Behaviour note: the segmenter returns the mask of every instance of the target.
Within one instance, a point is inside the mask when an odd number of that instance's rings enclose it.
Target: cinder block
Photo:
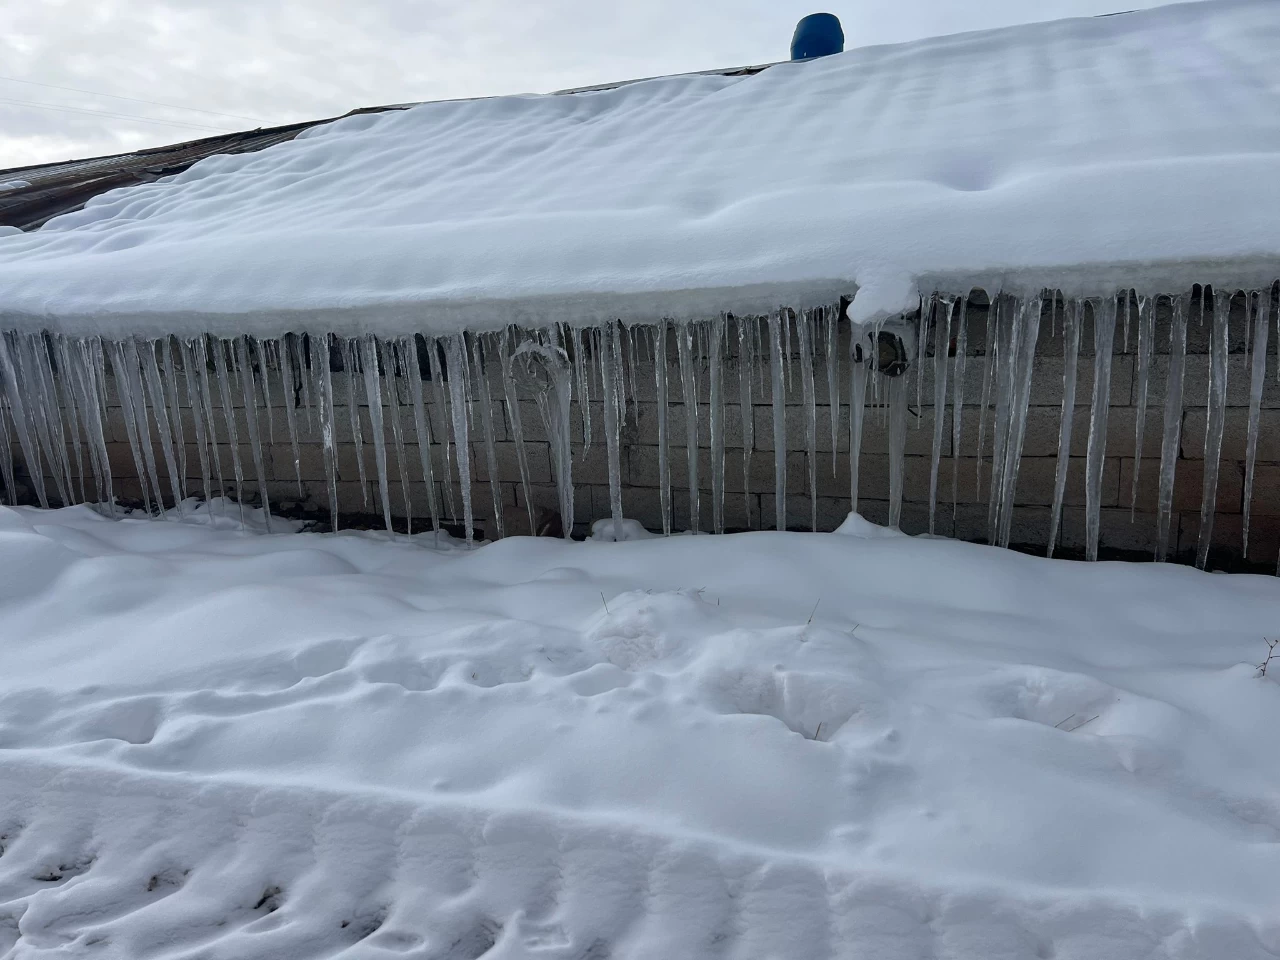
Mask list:
[[[1138,473],[1137,508],[1154,512],[1158,506],[1160,463],[1158,459],[1142,460],[1140,467],[1133,459],[1123,459],[1120,481],[1121,504],[1127,505],[1131,503],[1135,467]],[[1173,510],[1199,510],[1202,501],[1204,474],[1204,461],[1178,460],[1175,467],[1173,494]],[[1241,464],[1222,461],[1219,465],[1216,501],[1218,513],[1238,513],[1242,510],[1243,470]],[[1259,487],[1255,481],[1255,498]]]

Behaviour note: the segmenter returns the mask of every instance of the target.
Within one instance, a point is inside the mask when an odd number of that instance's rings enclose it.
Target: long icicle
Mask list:
[[[709,337],[710,405],[709,424],[711,448],[712,497],[713,531],[718,534],[724,533],[725,465],[725,423],[723,389],[722,354],[725,336],[725,318],[722,316],[710,322]]]
[[[1006,452],[1010,433],[1016,366],[1021,330],[1019,315],[1022,306],[1020,301],[1008,296],[1002,298],[997,324],[996,401],[992,451],[992,469],[988,494],[988,543],[998,543],[998,532],[1004,472],[1007,463]]]
[[[773,436],[775,467],[775,529],[781,532],[787,530],[786,477],[786,443],[785,398],[782,328],[787,319],[783,311],[776,311],[769,316],[768,322],[770,342],[770,366],[772,385]]]
[[[154,497],[157,509],[162,517],[165,513],[162,494],[159,485],[149,425],[147,420],[139,370],[139,361],[134,340],[113,343],[114,352],[112,365],[116,380],[116,387],[121,399],[130,443],[142,454],[134,460],[139,463],[139,478],[144,490],[144,502],[149,512],[150,502],[147,492],[148,485]]]
[[[961,297],[957,332],[952,393],[952,514],[953,528],[957,519],[958,511],[958,484],[961,443],[962,417],[965,393],[967,338],[967,319],[968,297]]]
[[[1156,561],[1168,560],[1174,484],[1177,464],[1180,452],[1187,328],[1186,302],[1184,296],[1174,298],[1170,342],[1170,359],[1165,400],[1158,502]],[[1198,302],[1203,313],[1203,292]]]
[[[412,503],[398,380],[399,370],[404,369],[407,377],[408,371],[396,354],[395,341],[378,339],[378,355],[384,373],[388,414],[396,457],[397,473],[400,486],[407,535],[412,535],[413,529]]]
[[[484,432],[484,445],[489,486],[494,514],[494,524],[498,540],[506,536],[502,499],[498,476],[498,470],[495,441],[495,431],[487,356],[482,335],[476,335],[472,343],[472,369],[473,381],[477,386],[477,398],[480,411],[481,426]]]
[[[244,520],[244,498],[243,489],[244,479],[232,399],[230,389],[230,379],[226,361],[225,342],[217,337],[211,341],[215,373],[221,401],[236,484],[236,493],[242,524]]]
[[[78,482],[80,492],[79,503],[88,501],[81,437],[80,404],[75,386],[76,375],[72,368],[72,361],[66,338],[60,335],[51,335],[52,346],[56,353],[57,375],[54,383],[59,389],[62,406],[69,418],[68,431],[74,452],[75,470],[72,480]],[[91,462],[96,477],[96,462]]]
[[[177,381],[177,365],[173,351],[173,338],[165,335],[160,342],[160,350],[164,361],[162,365],[165,378],[165,395],[171,411],[170,417],[180,476],[185,496],[189,495],[185,431],[183,426]]]
[[[752,384],[755,362],[754,346],[756,339],[752,336],[751,327],[756,325],[755,319],[738,318],[737,322],[739,390],[739,407],[742,431],[743,491],[746,523],[748,528],[753,527],[753,514],[750,487],[751,463],[754,444],[754,411],[752,399]]]
[[[1270,326],[1269,322],[1270,290],[1264,290],[1253,293],[1253,352],[1251,370],[1250,396],[1243,505],[1242,555],[1247,558],[1251,510],[1258,438],[1260,430],[1260,408],[1266,373],[1266,360]],[[1247,321],[1250,297],[1246,295],[1246,319]]]
[[[687,471],[689,494],[690,531],[695,534],[700,533],[700,493],[698,479],[698,415],[696,370],[693,355],[694,343],[693,328],[688,324],[681,324],[676,330],[686,432]]]
[[[1139,485],[1140,469],[1143,457],[1145,422],[1148,406],[1148,391],[1154,340],[1154,332],[1157,302],[1157,297],[1143,297],[1139,302],[1138,314],[1137,349],[1134,467],[1131,489],[1131,522],[1135,516]]]
[[[198,383],[193,350],[188,342],[180,339],[179,345],[189,408],[191,412],[201,473],[202,494],[207,504],[212,499],[210,462],[208,447],[209,436],[206,427],[205,407]]]
[[[353,338],[347,338],[343,341],[343,350],[342,357],[344,370],[346,374],[348,420],[354,446],[354,452],[363,505],[368,509],[369,503],[369,489],[365,462],[361,420],[359,412],[357,385],[355,376],[359,363],[357,352],[357,341]]]
[[[319,423],[324,454],[324,464],[331,511],[331,528],[335,533],[338,529],[339,507],[337,481],[336,417],[334,391],[332,381],[329,337],[327,333],[308,332],[307,336],[310,360],[310,370],[315,386],[314,394],[317,398]]]
[[[185,498],[184,478],[180,476],[174,450],[172,430],[167,410],[167,405],[156,357],[158,342],[137,341],[146,387],[150,397],[150,404],[170,481],[170,486],[176,511],[180,517],[184,515],[183,502]]]
[[[999,312],[1000,295],[989,298],[984,344],[984,364],[978,426],[978,442],[976,456],[976,482],[975,493],[979,498],[981,494],[982,465],[986,428],[986,419],[990,401],[997,353],[996,338],[997,320]]]
[[[622,373],[618,364],[617,322],[609,321],[600,328],[600,345],[599,356],[603,401],[604,428],[607,453],[610,512],[613,539],[621,539],[623,535],[620,452],[621,442],[619,411],[622,404]]]
[[[1006,461],[1002,476],[1001,509],[998,544],[1004,548],[1010,544],[1017,481],[1022,457],[1034,367],[1035,351],[1038,340],[1043,301],[1036,297],[1020,311],[1017,321],[1020,331],[1010,432],[1006,448]]]
[[[471,494],[471,474],[468,414],[469,400],[466,388],[466,362],[463,341],[464,334],[455,334],[444,339],[448,369],[448,383],[451,400],[450,405],[458,476],[463,509],[465,541],[469,544],[474,540],[474,519]]]
[[[419,457],[433,529],[438,536],[440,525],[439,505],[437,499],[431,451],[432,439],[430,424],[427,416],[422,385],[422,372],[416,336],[402,338],[399,346],[402,362],[405,368],[414,420],[415,432],[419,453]]]
[[[853,328],[851,340],[850,373],[850,424],[849,428],[850,510],[853,514],[858,512],[860,466],[860,456],[865,418],[867,386],[872,362],[868,356],[860,358],[851,352],[859,339],[857,335],[858,328]]]
[[[813,311],[807,309],[796,316],[796,323],[801,373],[802,394],[805,412],[805,430],[811,522],[811,528],[815,533],[818,527],[817,510],[817,453],[816,404],[813,365],[814,348]]]
[[[389,534],[393,533],[389,487],[386,439],[377,341],[373,334],[366,334],[354,344],[354,353],[363,374],[366,401],[369,413],[371,432],[374,444],[376,476],[376,487],[386,530]]]
[[[299,496],[304,495],[301,474],[301,460],[298,439],[297,419],[295,405],[297,401],[297,388],[294,375],[294,365],[297,354],[296,346],[297,335],[289,333],[280,342],[279,359],[284,395],[284,407],[292,457]],[[301,378],[304,384],[307,378],[305,376]]]
[[[939,297],[935,300],[934,343],[934,365],[933,432],[930,467],[930,490],[928,528],[931,535],[936,533],[936,515],[939,472],[945,426],[948,368],[947,363],[950,340],[950,321],[953,304],[952,299]]]
[[[249,357],[248,336],[240,336],[234,340],[236,362],[242,373],[241,382],[245,408],[246,422],[250,443],[251,454],[253,459],[265,529],[269,534],[272,530],[270,508],[267,487],[267,476],[258,425],[256,392],[254,386],[254,367]]]
[[[226,508],[226,487],[222,460],[218,447],[216,423],[213,411],[213,394],[208,375],[209,365],[208,344],[206,336],[199,336],[192,342],[191,347],[194,357],[193,366],[196,370],[208,430],[210,453],[216,474],[224,513]]]
[[[829,420],[833,475],[838,471],[838,441],[841,422],[840,405],[840,359],[838,351],[839,327],[840,316],[838,308],[824,310],[826,319],[825,330],[826,335],[825,354],[830,416]]]
[[[1076,396],[1081,335],[1081,306],[1079,301],[1063,301],[1063,344],[1064,358],[1063,395],[1060,420],[1055,481],[1047,556],[1052,557],[1057,544],[1069,465]]]
[[[1228,292],[1220,292],[1214,288],[1214,309],[1209,371],[1210,375],[1205,442],[1205,460],[1199,535],[1197,544],[1196,565],[1200,570],[1205,568],[1212,539],[1225,419],[1228,362],[1229,332],[1228,322],[1232,295]]]
[[[1107,430],[1110,408],[1111,372],[1117,314],[1117,302],[1115,294],[1100,300],[1091,301],[1093,314],[1095,363],[1086,465],[1086,558],[1091,561],[1097,560],[1100,536],[1100,519]]]
[[[664,535],[670,536],[672,527],[671,485],[668,436],[668,382],[667,378],[668,338],[666,321],[659,321],[654,328],[654,359],[659,472],[659,494],[661,521]]]
[[[904,487],[906,423],[910,386],[908,377],[903,375],[891,378],[888,386],[889,418],[889,478],[890,482],[889,527],[900,530]]]
[[[520,477],[522,498],[525,506],[530,536],[535,536],[537,532],[530,491],[529,468],[520,405],[513,373],[511,337],[513,328],[509,327],[504,331],[499,351],[503,375],[504,397],[507,418],[515,447]]]
[[[427,353],[435,400],[434,406],[440,413],[442,429],[436,434],[441,437],[441,449],[444,460],[442,482],[445,509],[455,522],[457,518],[456,502],[453,496],[451,446],[449,440],[452,418],[448,399],[449,393],[445,388],[442,364],[440,362],[442,348],[439,341],[426,337]]]
[[[31,435],[24,397],[23,384],[8,341],[8,335],[0,331],[0,381],[4,387],[9,404],[9,409],[30,480],[40,506],[46,510],[49,506],[38,449]],[[142,471],[140,461],[137,472],[141,477]]]

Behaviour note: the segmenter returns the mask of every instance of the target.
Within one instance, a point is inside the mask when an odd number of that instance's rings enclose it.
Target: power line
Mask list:
[[[216,127],[179,121],[160,120],[133,115],[120,114],[83,108],[70,107],[39,102],[7,98],[0,98],[0,103],[5,103],[23,106],[87,115],[178,127],[207,130],[222,133],[227,132],[225,127]]]
[[[8,77],[0,76],[0,81],[4,81],[24,84],[126,101],[202,113],[209,115],[250,121],[256,123],[261,122],[258,118],[219,112],[168,103],[129,97],[53,84]]]

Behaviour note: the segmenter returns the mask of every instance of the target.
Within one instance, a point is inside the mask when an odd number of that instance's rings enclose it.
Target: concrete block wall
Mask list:
[[[1156,542],[1156,504],[1169,356],[1170,317],[1167,303],[1158,311],[1143,442],[1134,449],[1138,407],[1136,316],[1127,338],[1119,321],[1113,353],[1101,520],[1103,556],[1150,557]],[[1217,567],[1274,566],[1280,544],[1280,384],[1276,379],[1275,335],[1269,345],[1248,553],[1241,548],[1249,380],[1244,303],[1237,297],[1231,313],[1228,401],[1210,564]],[[800,373],[795,361],[786,394],[787,523],[791,529],[808,529],[815,496],[819,529],[832,530],[849,512],[848,361],[840,362],[840,421],[833,459],[825,357],[820,346],[813,368],[817,408],[816,459],[811,476]],[[987,537],[989,461],[977,458],[987,313],[979,302],[967,310],[967,349],[960,445],[952,449],[952,385],[948,383],[934,531],[977,542]],[[1047,543],[1057,455],[1064,364],[1061,322],[1054,331],[1046,315],[1039,339],[1023,455],[1015,497],[1013,544],[1042,553]],[[774,526],[773,414],[766,369],[754,369],[753,409],[754,443],[744,466],[742,418],[738,400],[739,359],[732,349],[725,361],[725,522],[729,529]],[[296,469],[288,437],[285,392],[276,370],[269,372],[271,408],[258,410],[268,497],[280,508],[327,523],[329,506],[319,425],[304,409],[295,408],[299,445]],[[1188,325],[1188,347],[1171,546],[1177,559],[1190,560],[1200,531],[1210,327],[1192,308]],[[651,529],[660,529],[658,419],[652,360],[643,358],[634,373],[627,368],[629,395],[620,456],[624,512]],[[357,447],[349,420],[347,374],[335,371],[338,512],[346,525],[381,525],[368,406],[358,406],[363,447]],[[520,517],[526,508],[513,433],[503,406],[495,402],[495,483],[491,486],[479,405],[473,402],[470,493],[478,526],[491,536],[496,513]],[[928,530],[931,451],[934,421],[934,359],[905,374],[911,382],[902,528],[912,534]],[[1084,322],[1067,483],[1057,554],[1068,556],[1083,552],[1085,533],[1084,476],[1094,372],[1092,323]],[[583,423],[575,401],[572,422],[578,531],[609,515],[608,460],[597,380],[591,398],[592,443],[583,450]],[[400,383],[405,488],[397,461],[391,405],[384,406],[391,513],[403,518],[406,498],[421,529],[429,501],[404,382]],[[881,524],[888,520],[889,464],[885,411],[872,405],[867,411],[860,467],[860,513]],[[667,357],[669,386],[668,433],[674,527],[686,530],[690,514],[685,422],[674,336]],[[520,402],[529,469],[529,497],[537,507],[557,507],[550,451],[536,403],[527,397]],[[142,493],[114,385],[109,385],[106,431],[117,496],[138,499]],[[427,389],[436,497],[444,516],[462,521],[455,462],[445,479],[447,425]],[[710,384],[705,362],[698,372],[698,465],[702,529],[711,528]],[[258,500],[244,402],[235,391],[235,410],[245,500]],[[191,492],[199,494],[201,470],[191,410],[182,409],[183,469]],[[219,447],[224,486],[236,488],[229,446]],[[987,409],[984,456],[990,455],[994,410]],[[214,397],[218,437],[226,439],[223,411]],[[500,373],[490,370],[494,401],[503,394]],[[842,323],[839,356],[847,357],[848,324]],[[359,482],[362,456],[367,482]]]

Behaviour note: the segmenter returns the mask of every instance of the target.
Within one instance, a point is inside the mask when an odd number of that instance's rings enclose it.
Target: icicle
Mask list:
[[[374,448],[377,477],[377,489],[385,526],[389,534],[393,532],[390,503],[386,445],[377,342],[373,334],[365,334],[361,340],[353,343],[358,365],[362,368]]]
[[[1034,367],[1035,352],[1038,339],[1043,301],[1037,297],[1028,307],[1024,305],[1016,321],[1020,328],[1019,343],[1010,433],[1006,449],[1006,462],[1002,476],[1001,511],[998,543],[1005,548],[1010,544],[1016,487],[1021,461]]]
[[[378,349],[378,358],[386,379],[386,391],[388,411],[396,457],[397,471],[401,489],[407,535],[412,535],[412,506],[402,419],[400,398],[397,381],[399,366],[396,355],[393,341],[379,339],[377,343]]]
[[[248,337],[247,341],[250,364],[250,369],[257,368],[260,374],[262,396],[267,416],[268,430],[268,442],[274,449],[274,417],[272,413],[273,408],[270,389],[270,355],[269,351],[270,341],[262,341],[255,337]],[[256,393],[255,395],[255,410],[256,408]]]
[[[155,464],[149,428],[143,403],[136,348],[132,340],[112,343],[113,352],[112,364],[117,392],[120,396],[129,442],[133,451],[145,507],[150,513],[152,493],[159,513],[164,516],[164,509]]]
[[[1137,334],[1136,407],[1134,469],[1131,491],[1131,522],[1135,513],[1139,485],[1140,469],[1142,461],[1146,414],[1148,406],[1148,387],[1154,340],[1154,329],[1157,301],[1156,297],[1144,297],[1139,302],[1138,330]]]
[[[37,436],[63,505],[70,504],[70,470],[66,455],[66,449],[62,434],[60,414],[49,390],[52,379],[51,371],[46,375],[48,357],[42,335],[28,334],[19,339],[18,365],[24,369],[24,380],[36,401],[32,406]]]
[[[295,404],[297,391],[293,372],[296,352],[295,344],[298,336],[287,333],[280,342],[279,360],[284,396],[284,406],[291,451],[299,496],[303,495]],[[307,377],[302,377],[304,385]]]
[[[1093,301],[1095,365],[1086,466],[1086,558],[1091,561],[1097,560],[1099,543],[1102,476],[1105,463],[1106,438],[1110,407],[1110,385],[1117,307],[1116,296],[1112,295],[1099,301]]]
[[[713,529],[716,534],[724,534],[725,454],[724,417],[724,405],[722,375],[722,357],[725,329],[725,320],[722,316],[710,322],[708,351],[710,376],[710,415],[709,419],[711,450]]]
[[[369,493],[365,463],[362,427],[359,411],[355,373],[359,364],[357,354],[357,342],[352,338],[346,338],[344,344],[342,357],[347,383],[349,424],[354,444],[354,451],[363,505],[367,508],[369,504]]]
[[[471,474],[468,417],[469,398],[466,389],[466,362],[464,352],[463,333],[444,338],[444,342],[449,373],[450,408],[460,490],[462,500],[465,536],[469,544],[474,538],[474,521],[471,494]]]
[[[978,443],[976,457],[976,482],[975,493],[980,497],[982,474],[982,465],[986,428],[986,418],[990,402],[997,351],[996,342],[996,326],[999,310],[1000,295],[989,297],[984,345],[985,355],[979,415]]]
[[[781,319],[783,342],[782,352],[786,391],[790,391],[793,386],[793,376],[791,359],[793,355],[791,336],[793,315],[792,310],[783,310]]]
[[[301,402],[306,411],[308,427],[309,431],[314,431],[315,427],[313,411],[312,378],[309,374],[310,338],[307,333],[291,334],[290,343],[290,350],[292,354],[293,365],[298,371],[298,376],[300,383]],[[292,403],[296,404],[296,394]]]
[[[784,362],[782,354],[782,328],[787,319],[784,311],[777,311],[768,317],[770,341],[770,368],[772,383],[773,436],[775,465],[775,524],[778,531],[785,531],[787,515],[786,506],[786,434],[785,411]]]
[[[563,537],[570,540],[574,524],[574,491],[572,481],[572,454],[570,438],[571,407],[574,372],[570,359],[562,348],[527,340],[517,348],[514,357],[537,402],[551,450],[553,471],[558,488]]]
[[[692,327],[687,323],[677,327],[676,334],[686,430],[686,445],[689,497],[690,531],[696,534],[700,532],[700,496],[698,470],[698,423],[697,378],[693,357],[694,340]]]
[[[750,328],[756,321],[739,319],[737,325],[739,356],[738,370],[739,374],[739,406],[742,429],[743,457],[743,486],[746,523],[749,529],[753,526],[753,517],[750,488],[751,461],[754,444],[754,416],[752,398],[752,381],[755,365],[754,340]]]
[[[908,377],[899,376],[891,378],[888,388],[889,412],[890,497],[889,512],[889,527],[900,530],[904,480],[906,430],[906,420],[909,391]]]
[[[947,374],[947,356],[950,339],[950,320],[953,301],[948,298],[939,298],[935,300],[934,343],[934,402],[933,411],[934,423],[930,470],[929,533],[933,535],[936,531],[935,517],[936,513],[938,479],[945,425]]]
[[[208,450],[208,437],[202,397],[198,385],[193,352],[188,342],[179,340],[179,351],[181,355],[188,402],[192,415],[193,426],[196,437],[197,453],[200,463],[202,486],[202,494],[207,503],[212,498],[211,483],[211,474]]]
[[[56,366],[57,375],[53,378],[54,400],[66,414],[69,420],[67,433],[74,452],[75,469],[70,479],[74,487],[77,481],[80,492],[78,502],[87,502],[85,475],[80,430],[79,406],[73,385],[74,377],[65,338],[60,335],[50,335],[50,348],[57,355],[52,361]]]
[[[838,349],[839,313],[838,309],[828,309],[825,313],[827,320],[825,329],[826,337],[826,367],[830,416],[830,435],[832,455],[832,471],[834,476],[837,470],[838,454],[838,440],[841,416],[840,412],[839,359]]]
[[[176,377],[176,364],[172,346],[172,338],[167,336],[162,339],[163,370],[165,377],[165,396],[171,412],[170,417],[181,481],[185,497],[188,491],[187,472],[186,443]]]
[[[449,431],[452,419],[440,361],[440,347],[438,341],[426,337],[427,352],[429,360],[429,368],[435,396],[435,405],[441,413],[442,421],[442,439],[441,446],[444,459],[443,486],[445,508],[452,519],[457,520],[457,512],[451,477],[452,465]]]
[[[916,339],[917,349],[914,364],[916,375],[916,412],[921,411],[923,406],[923,379],[925,367],[924,360],[926,352],[927,335],[932,304],[938,299],[935,293],[932,297],[926,299],[922,296],[920,300],[919,317],[916,333]],[[918,430],[924,418],[918,415],[916,420]]]
[[[799,344],[799,349],[803,400],[805,408],[805,428],[811,514],[811,530],[817,532],[817,495],[816,406],[813,364],[814,340],[812,326],[812,311],[803,311],[796,319],[796,327]]]
[[[850,477],[850,510],[854,513],[858,512],[860,456],[866,405],[866,393],[871,363],[869,358],[860,359],[851,353],[850,361],[850,432],[849,455]],[[858,328],[854,328],[851,340],[851,352],[858,339]]]
[[[101,502],[104,498],[103,467],[110,468],[99,457],[99,443],[105,442],[101,436],[95,436],[94,421],[96,397],[91,399],[88,393],[86,373],[69,338],[59,335],[55,339],[60,384],[64,395],[64,405],[71,417],[71,431],[75,448],[76,466],[80,483],[81,501],[87,502],[89,497],[82,453],[81,432],[87,442],[89,453],[89,465],[94,477],[97,501]]]
[[[1068,474],[1078,375],[1078,365],[1081,335],[1081,304],[1077,301],[1068,302],[1064,300],[1063,315],[1064,362],[1063,389],[1051,522],[1047,555],[1052,558],[1057,543],[1063,503]]]
[[[318,403],[319,426],[321,431],[326,479],[331,510],[331,527],[335,533],[338,529],[339,507],[337,485],[336,414],[332,381],[329,338],[327,333],[309,333],[307,337],[310,360],[310,373],[314,381],[314,393]]]
[[[1209,372],[1210,376],[1205,441],[1205,459],[1200,529],[1197,547],[1196,567],[1205,569],[1212,536],[1225,419],[1228,360],[1228,326],[1231,298],[1231,293],[1221,292],[1214,288],[1214,310]]]
[[[18,495],[16,481],[14,459],[12,451],[12,441],[9,429],[9,419],[7,398],[4,393],[0,391],[0,479],[4,484],[4,491],[11,506],[18,506]]]
[[[953,526],[958,512],[958,479],[961,448],[961,435],[965,385],[967,340],[967,316],[968,298],[963,296],[960,300],[960,308],[957,333],[952,396],[952,457],[953,461],[952,484]]]
[[[664,535],[670,536],[671,531],[671,484],[667,428],[668,406],[669,402],[667,376],[668,342],[666,321],[659,321],[655,327],[654,338],[656,406],[658,442],[660,510]]]
[[[1172,503],[1176,466],[1180,450],[1180,438],[1183,413],[1183,391],[1186,349],[1187,320],[1184,297],[1178,297],[1173,300],[1173,312],[1170,339],[1170,361],[1165,402],[1158,501],[1158,528],[1156,560],[1163,561],[1168,558],[1170,532],[1172,517]],[[1199,306],[1203,312],[1203,299]]]
[[[241,380],[252,459],[253,459],[266,532],[271,533],[270,507],[267,490],[267,477],[259,432],[256,406],[257,400],[254,384],[253,366],[249,358],[247,336],[236,337],[234,342],[236,363],[242,372]]]
[[[608,471],[610,510],[615,538],[621,536],[623,515],[621,495],[621,479],[620,452],[621,442],[619,412],[622,405],[622,373],[618,359],[620,355],[617,339],[618,334],[616,321],[609,321],[600,330],[599,358],[603,401],[604,424],[608,463]]]
[[[589,330],[575,330],[566,327],[566,340],[571,342],[572,346],[570,353],[573,361],[578,397],[579,413],[582,421],[583,439],[582,451],[584,458],[592,442],[590,407],[590,379],[586,360],[588,349],[586,345],[592,337]]]
[[[226,346],[223,340],[215,338],[212,342],[214,367],[221,401],[236,483],[236,494],[242,523],[244,519],[244,495],[243,491],[244,479],[233,406],[230,389],[230,378],[227,366],[225,350]]]
[[[499,539],[506,537],[501,490],[498,479],[498,468],[495,441],[495,430],[487,361],[489,351],[485,350],[482,336],[478,335],[473,339],[472,362],[473,379],[478,386],[477,396],[483,430],[486,461],[496,532]]]
[[[166,407],[166,402],[155,352],[159,342],[135,341],[142,363],[143,374],[150,399],[152,413],[160,440],[162,452],[168,473],[176,511],[181,517],[184,511],[183,504],[185,497],[184,478],[179,475],[175,454],[171,427]]]
[[[1269,291],[1258,291],[1253,294],[1253,343],[1254,347],[1252,359],[1250,397],[1243,504],[1243,524],[1242,555],[1247,558],[1252,496],[1260,421],[1260,408],[1266,373],[1266,359],[1269,335]],[[1246,294],[1246,322],[1248,318],[1249,298]]]
[[[416,337],[405,337],[400,342],[399,349],[405,369],[413,415],[420,462],[433,529],[438,534],[440,527],[440,519],[431,456],[432,437],[425,407],[422,384],[422,374]],[[428,343],[430,350],[434,348]]]
[[[998,543],[998,525],[1007,447],[1011,423],[1016,363],[1021,330],[1018,315],[1021,306],[1020,302],[1008,297],[1000,297],[1002,302],[998,312],[996,336],[996,358],[995,385],[996,401],[992,451],[992,467],[988,495],[988,543]]]
[[[497,347],[501,362],[505,408],[516,452],[521,485],[522,497],[526,508],[529,535],[537,535],[532,503],[530,495],[529,470],[518,396],[516,392],[512,366],[512,354],[511,341],[512,331],[509,326],[503,333],[501,343]]]
[[[206,338],[202,336],[196,339],[192,348],[195,354],[193,365],[197,372],[208,432],[212,459],[216,472],[220,495],[225,499],[226,493],[222,462],[217,443],[217,433],[213,410],[212,390],[208,377],[209,360],[207,351]]]
[[[9,403],[9,409],[27,470],[41,508],[48,508],[49,504],[43,479],[44,475],[36,440],[31,437],[31,422],[27,412],[25,399],[26,385],[16,362],[17,347],[11,352],[7,335],[0,331],[0,380],[3,384]]]

